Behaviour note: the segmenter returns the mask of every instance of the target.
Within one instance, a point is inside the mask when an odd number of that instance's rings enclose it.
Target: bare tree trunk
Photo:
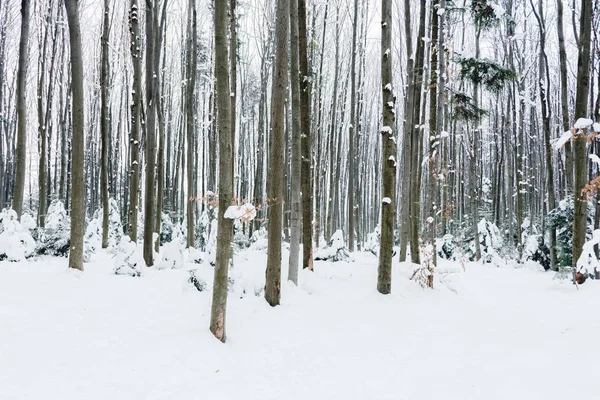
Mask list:
[[[392,41],[392,0],[382,0],[382,25],[381,48],[381,71],[383,122],[383,126],[381,130],[382,148],[382,157],[381,161],[382,171],[381,228],[381,240],[379,256],[377,290],[383,294],[389,294],[391,290],[391,278],[392,266],[396,196],[395,192],[396,168],[396,144],[394,134],[395,118],[394,111],[396,98],[393,92],[392,79],[392,55],[391,51]]]
[[[312,88],[311,81],[311,70],[308,66],[306,15],[306,0],[298,0],[299,36],[299,61],[301,80],[300,86],[301,128],[301,144],[302,160],[301,175],[302,183],[301,187],[302,193],[302,231],[303,253],[303,267],[313,271],[313,243],[312,239],[313,205],[312,170],[311,143],[312,129],[311,131],[310,97]]]
[[[21,27],[21,32],[19,46],[19,55],[17,77],[17,120],[18,118],[17,133],[16,164],[16,173],[12,206],[20,219],[22,213],[25,182],[25,175],[27,163],[26,158],[27,154],[26,147],[27,116],[26,93],[26,85],[29,53],[28,48],[30,13],[30,0],[22,0],[21,5],[21,14],[22,18]]]
[[[215,59],[216,89],[218,105],[219,156],[219,198],[217,248],[212,301],[210,329],[217,339],[226,342],[226,312],[228,277],[228,271],[231,254],[231,242],[233,234],[233,220],[224,218],[225,211],[231,204],[233,193],[233,184],[231,172],[233,165],[232,161],[231,124],[231,107],[227,42],[227,2],[215,2],[214,19],[215,43]]]
[[[299,25],[298,0],[290,0],[290,60],[290,74],[292,105],[292,135],[290,144],[291,150],[291,206],[290,241],[289,266],[288,279],[296,285],[298,284],[298,274],[299,252],[301,233],[301,171],[302,165],[301,152],[300,89],[299,50]]]
[[[569,131],[570,127],[568,97],[568,78],[567,57],[565,47],[565,42],[563,24],[563,0],[557,0],[557,29],[559,49],[560,74],[561,88],[561,101],[562,123],[563,132]],[[573,152],[571,142],[570,140],[564,145],[565,159],[565,171],[567,192],[570,193],[573,191]]]
[[[101,152],[101,185],[103,213],[102,220],[102,248],[108,248],[109,208],[108,171],[109,122],[108,119],[108,68],[109,58],[108,51],[110,27],[109,23],[109,0],[105,0],[104,3],[103,29],[101,39],[101,58],[100,79],[101,103],[100,118],[101,140],[102,149]]]
[[[268,253],[266,273],[265,300],[273,307],[280,304],[282,233],[282,212],[284,160],[285,110],[285,103],[287,82],[289,18],[289,0],[277,0],[276,23],[275,34],[276,38],[275,73],[273,78],[272,95],[271,120],[272,127],[270,144],[269,173],[270,180],[268,196],[269,200],[268,217]]]
[[[139,11],[138,0],[131,0],[131,4],[129,12],[129,23],[131,46],[130,46],[133,64],[133,83],[131,111],[130,152],[130,175],[129,196],[128,219],[128,227],[127,232],[132,242],[137,242],[138,216],[138,195],[140,159],[139,155],[140,151],[140,131],[141,109],[141,66],[142,68],[139,17]]]
[[[146,113],[145,126],[146,130],[145,143],[146,170],[144,220],[144,238],[143,249],[144,259],[148,267],[153,266],[153,240],[156,197],[155,188],[156,146],[156,99],[154,95],[156,84],[158,71],[155,70],[155,30],[154,5],[152,0],[146,0],[146,109]]]
[[[78,4],[78,0],[65,0],[69,31],[71,58],[72,102],[72,130],[71,177],[72,184],[71,199],[71,218],[69,264],[69,268],[83,270],[83,252],[85,213],[84,168],[84,122],[84,103],[83,71],[82,48]]]
[[[587,221],[587,202],[586,195],[582,192],[587,182],[587,136],[585,132],[577,132],[574,138],[574,189],[575,201],[573,231],[573,251],[572,266],[575,268],[586,239]],[[578,55],[577,90],[575,108],[575,119],[588,117],[588,107],[590,80],[590,55],[592,22],[592,0],[581,0],[579,46]]]
[[[187,156],[187,194],[188,198],[187,207],[187,247],[194,247],[194,206],[195,202],[194,195],[194,165],[193,160],[194,150],[194,94],[196,78],[196,9],[194,0],[190,0],[190,12],[191,20],[188,29],[187,71],[186,100],[186,118]]]
[[[358,18],[358,0],[354,0],[353,34],[352,38],[351,57],[351,100],[350,111],[351,115],[350,120],[348,138],[349,147],[348,156],[348,189],[347,193],[348,201],[348,248],[351,252],[355,251],[355,201],[354,197],[355,193],[355,173],[354,175],[356,156],[355,151],[356,100],[356,64],[357,42]]]

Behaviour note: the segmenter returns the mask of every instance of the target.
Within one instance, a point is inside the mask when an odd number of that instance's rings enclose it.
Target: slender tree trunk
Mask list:
[[[355,176],[354,172],[356,159],[355,154],[355,149],[356,101],[356,64],[357,42],[358,18],[358,0],[354,0],[353,34],[352,38],[351,57],[351,100],[350,111],[351,115],[350,120],[348,138],[349,147],[348,156],[348,189],[347,193],[348,203],[348,248],[352,253],[355,249],[355,201],[354,197],[355,191]]]
[[[27,138],[26,134],[27,128],[26,84],[29,56],[28,40],[29,36],[30,10],[31,0],[22,0],[21,5],[21,16],[22,16],[17,77],[17,120],[18,118],[17,133],[16,164],[16,174],[13,195],[12,207],[20,218],[22,213],[25,183],[25,175],[27,163],[26,159],[27,155],[26,144]]]
[[[302,182],[301,186],[302,194],[302,232],[303,254],[303,267],[313,271],[313,244],[312,235],[313,213],[312,165],[311,148],[311,139],[312,135],[311,124],[310,96],[312,91],[311,78],[311,70],[308,65],[306,15],[306,0],[298,0],[299,52],[300,79],[301,135],[301,149],[302,157],[301,176]]]
[[[301,233],[301,170],[302,166],[301,153],[300,86],[299,53],[299,26],[298,0],[290,0],[290,69],[291,67],[290,75],[292,106],[292,124],[291,151],[291,198],[290,243],[289,266],[288,279],[296,285],[298,284],[298,274],[299,252]]]
[[[190,0],[190,13],[191,19],[188,31],[187,71],[186,100],[186,126],[187,148],[187,194],[188,198],[187,207],[187,247],[194,247],[194,206],[196,199],[193,198],[194,194],[194,165],[193,160],[194,150],[194,94],[196,79],[196,50],[197,46],[196,41],[196,9],[194,0]]]
[[[133,84],[131,110],[130,145],[130,176],[129,195],[128,218],[128,227],[127,232],[132,242],[137,242],[138,216],[138,195],[140,159],[140,131],[141,109],[141,45],[140,41],[139,12],[138,0],[131,0],[129,14],[129,23],[131,46],[130,46],[133,64]]]
[[[587,202],[586,195],[582,192],[587,182],[587,136],[584,130],[575,134],[574,141],[574,189],[575,201],[573,231],[573,252],[572,265],[574,269],[581,254],[583,245],[586,239],[587,221]],[[581,0],[579,45],[578,54],[577,87],[575,109],[575,120],[588,117],[588,107],[590,80],[590,54],[592,23],[592,0]]]
[[[224,218],[225,211],[231,204],[233,193],[233,184],[231,170],[233,166],[231,135],[232,128],[231,121],[231,107],[227,42],[227,2],[215,2],[214,18],[215,50],[216,95],[218,104],[219,158],[219,197],[217,247],[212,300],[210,329],[217,339],[226,342],[226,311],[229,261],[231,256],[231,242],[233,234],[233,220]]]
[[[392,42],[392,0],[382,0],[382,25],[381,48],[381,70],[383,125],[381,130],[382,150],[382,157],[381,161],[382,171],[381,228],[381,240],[379,256],[377,290],[383,294],[389,294],[391,290],[391,269],[392,265],[396,198],[395,182],[396,178],[396,144],[394,135],[395,117],[394,111],[396,98],[393,92],[392,79],[392,54],[391,50]]]
[[[146,128],[145,146],[146,170],[144,220],[144,236],[143,249],[144,259],[148,267],[153,266],[153,236],[154,231],[156,195],[155,188],[156,146],[156,99],[154,95],[156,84],[158,71],[155,70],[155,30],[154,5],[152,0],[146,0],[146,109],[145,130]]]
[[[72,106],[72,132],[71,175],[72,186],[71,197],[71,218],[69,264],[70,268],[83,270],[83,255],[85,214],[84,161],[84,122],[84,103],[83,71],[82,48],[78,4],[78,0],[65,0],[69,32],[71,55]]]
[[[272,128],[271,133],[269,165],[269,175],[270,181],[268,195],[269,200],[268,215],[268,253],[266,273],[265,300],[272,306],[280,305],[281,276],[282,226],[284,157],[285,113],[285,104],[287,81],[289,17],[289,0],[277,0],[276,23],[275,31],[276,43],[276,49],[272,90],[271,124]]]
[[[570,126],[568,98],[568,77],[567,58],[565,46],[565,41],[563,25],[563,0],[557,0],[557,32],[558,36],[559,52],[561,92],[560,99],[561,103],[562,123],[563,132],[570,131]],[[573,152],[571,142],[570,140],[564,145],[565,159],[565,171],[567,192],[570,193],[573,191]]]
[[[110,27],[109,23],[109,0],[104,0],[103,29],[101,39],[101,56],[100,79],[101,103],[100,118],[101,140],[101,185],[103,214],[102,219],[102,248],[108,248],[109,210],[108,169],[109,126],[108,113],[108,70],[109,56],[108,52]]]

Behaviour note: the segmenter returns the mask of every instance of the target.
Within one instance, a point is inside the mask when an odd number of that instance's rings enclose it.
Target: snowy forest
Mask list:
[[[51,398],[195,398],[202,393],[233,399],[254,392],[249,398],[294,398],[420,399],[443,398],[561,398],[575,394],[584,399],[596,398],[598,389],[586,381],[575,390],[567,381],[581,381],[577,371],[600,361],[600,351],[581,345],[596,343],[600,334],[600,99],[600,0],[0,0],[0,357],[9,361],[0,371],[0,398],[40,398],[44,386]],[[565,374],[565,381],[545,382],[549,368]],[[490,375],[500,374],[513,384],[500,388]],[[432,384],[427,374],[444,375],[451,374]],[[224,378],[240,385],[223,390]],[[413,383],[397,382],[397,374],[411,378]]]

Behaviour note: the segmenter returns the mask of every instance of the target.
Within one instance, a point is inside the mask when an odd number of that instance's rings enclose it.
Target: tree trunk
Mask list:
[[[389,294],[391,290],[391,270],[392,266],[396,196],[395,192],[396,168],[396,144],[394,135],[395,117],[394,112],[396,99],[393,92],[392,79],[392,54],[391,50],[392,42],[392,0],[382,0],[382,25],[381,48],[381,70],[383,125],[381,130],[382,150],[382,157],[381,161],[382,171],[381,228],[381,240],[379,256],[377,290],[383,294]]]
[[[101,39],[101,56],[100,79],[101,103],[100,118],[101,140],[101,185],[103,214],[102,219],[102,248],[108,248],[109,210],[108,169],[109,124],[108,117],[108,68],[109,58],[108,51],[110,27],[109,22],[109,0],[104,0],[103,29]]]
[[[138,0],[131,0],[131,4],[129,12],[129,23],[131,46],[130,46],[133,64],[133,84],[131,108],[130,153],[130,173],[129,196],[128,219],[128,227],[127,232],[132,242],[137,242],[138,206],[138,198],[140,151],[140,131],[141,109],[141,51]]]
[[[231,171],[233,166],[232,160],[231,125],[231,108],[227,40],[227,2],[215,2],[214,17],[215,49],[216,97],[218,102],[219,166],[219,197],[217,247],[212,300],[210,329],[217,339],[226,342],[226,308],[228,284],[228,270],[231,253],[231,242],[233,234],[233,220],[224,218],[225,211],[231,204],[233,193],[233,184]]]
[[[78,5],[78,0],[65,0],[69,31],[71,58],[72,104],[72,142],[71,165],[71,216],[70,239],[69,268],[83,270],[83,257],[85,210],[84,200],[85,196],[84,185],[84,106],[83,67],[81,36]]]
[[[194,247],[194,205],[196,200],[194,197],[194,150],[194,94],[196,79],[196,50],[197,46],[196,41],[196,9],[194,0],[190,0],[190,14],[191,20],[188,29],[187,70],[186,99],[186,126],[187,148],[187,194],[188,198],[187,205],[187,247]]]
[[[27,123],[26,86],[29,52],[28,46],[30,15],[30,0],[22,0],[21,5],[21,16],[22,16],[17,77],[17,120],[18,118],[17,133],[16,164],[16,174],[14,187],[12,207],[20,219],[22,212],[25,183],[26,161],[27,154],[26,145],[27,138],[26,134],[27,128]]]
[[[355,203],[354,199],[355,189],[355,173],[354,175],[356,157],[355,156],[355,140],[356,110],[356,64],[357,42],[358,18],[358,0],[354,0],[353,34],[352,38],[351,57],[351,100],[350,111],[351,115],[350,120],[348,136],[349,149],[348,154],[348,189],[347,193],[348,201],[348,248],[350,252],[355,251]]]
[[[574,189],[575,201],[573,231],[573,253],[572,264],[574,271],[578,260],[582,252],[582,248],[586,240],[587,220],[587,196],[582,192],[587,182],[587,135],[584,131],[575,133],[574,140]],[[592,22],[592,0],[581,0],[579,45],[578,54],[577,87],[575,109],[575,119],[588,117],[588,107],[590,80],[590,55]]]
[[[565,41],[563,25],[563,0],[557,0],[557,29],[559,49],[560,74],[561,90],[560,96],[562,117],[562,124],[563,132],[570,131],[570,118],[568,100],[568,77],[567,58],[565,46]],[[566,189],[567,193],[572,193],[573,189],[573,152],[570,140],[564,145],[565,159],[565,163]]]
[[[282,212],[284,161],[285,105],[287,81],[289,17],[289,0],[277,0],[276,23],[275,31],[276,43],[276,49],[272,90],[271,124],[272,128],[271,133],[269,164],[269,175],[270,180],[268,196],[269,205],[268,210],[268,253],[266,273],[265,300],[273,307],[280,304],[282,233]]]
[[[300,101],[300,81],[299,58],[299,26],[298,0],[290,0],[290,69],[291,67],[290,75],[292,106],[292,132],[291,143],[291,198],[290,243],[289,266],[288,279],[298,286],[298,275],[299,253],[301,230],[301,170],[302,166],[301,153],[301,140]]]
[[[310,97],[312,88],[311,81],[312,74],[308,65],[306,15],[306,0],[298,0],[299,36],[299,55],[300,77],[301,75],[300,84],[301,142],[302,164],[301,169],[302,215],[303,268],[313,271],[313,242],[312,238],[313,208],[312,170],[311,143],[312,132],[311,127],[311,122]]]
[[[153,266],[153,252],[154,248],[153,244],[155,213],[155,178],[156,156],[156,99],[154,95],[156,85],[158,71],[155,70],[155,30],[154,5],[152,0],[146,0],[146,109],[146,114],[145,125],[146,130],[145,145],[146,169],[144,220],[144,236],[143,249],[144,259],[148,267]]]

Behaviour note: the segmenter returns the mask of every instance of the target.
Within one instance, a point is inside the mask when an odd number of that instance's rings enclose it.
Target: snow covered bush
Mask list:
[[[142,273],[142,269],[145,264],[141,251],[138,248],[136,243],[130,241],[129,236],[124,235],[121,240],[116,250],[115,264],[114,273],[118,275],[128,275],[134,277],[139,277]]]
[[[204,263],[203,262],[206,257],[206,253],[199,249],[193,247],[188,249],[188,261],[197,264],[199,264]]]
[[[92,255],[101,249],[102,239],[102,221],[94,218],[87,225],[84,237],[84,261],[89,262]]]
[[[50,255],[64,257],[68,256],[70,244],[70,218],[67,213],[62,202],[58,200],[53,200],[48,209],[45,222],[45,228],[39,230],[38,237],[37,254],[44,255]]]
[[[457,258],[456,256],[457,244],[453,235],[447,234],[442,237],[442,239],[437,241],[437,248],[438,256],[443,259],[451,260],[455,261]]]
[[[0,214],[0,261],[5,260],[17,262],[22,261],[32,256],[35,252],[35,242],[29,231],[30,223],[25,214],[21,215],[24,224],[20,223],[17,217],[17,213],[11,209],[4,209]]]
[[[433,282],[434,264],[433,260],[434,254],[433,246],[430,244],[420,247],[420,254],[421,264],[414,270],[413,274],[410,279],[415,281],[417,283],[423,288],[433,288]]]
[[[163,212],[161,215],[160,243],[162,247],[164,244],[172,241],[173,233],[175,229],[174,225],[169,215]]]
[[[212,219],[210,226],[210,230],[209,237],[206,248],[206,252],[209,263],[214,266],[216,261],[216,247],[218,228],[218,219]]]
[[[236,250],[240,250],[248,248],[250,245],[250,240],[247,234],[244,230],[243,223],[237,220],[234,224],[234,234],[233,243]]]
[[[499,228],[494,224],[483,217],[478,224],[479,235],[479,239],[481,247],[482,258],[488,263],[492,262],[493,258],[499,255],[500,250],[502,249],[503,243]],[[474,249],[472,251],[474,255]]]
[[[550,252],[547,246],[543,242],[543,235],[529,235],[526,240],[523,255],[524,260],[529,260],[537,262],[546,270],[550,269]]]
[[[341,230],[337,230],[332,236],[326,247],[318,250],[315,254],[315,260],[332,261],[336,262],[339,261],[346,261],[351,259],[350,255],[345,243],[343,233]]]
[[[254,231],[250,240],[250,250],[256,250],[263,251],[267,249],[268,245],[268,235],[266,230],[263,226],[258,230]]]
[[[190,270],[189,273],[188,283],[192,284],[196,289],[200,292],[206,291],[208,286],[206,282],[196,276],[196,270]]]
[[[375,228],[375,230],[367,235],[367,238],[364,244],[364,250],[370,252],[376,256],[378,256],[380,244],[381,235],[380,231],[380,227],[378,224]]]
[[[557,259],[558,266],[568,266],[572,265],[572,250],[573,244],[572,240],[573,228],[572,230],[574,215],[574,195],[570,195],[559,202],[558,207],[550,211],[547,217],[547,223],[549,228],[556,229],[557,241],[556,239]],[[591,202],[587,202],[587,226],[593,226],[593,215],[594,211]],[[588,228],[588,237],[592,234]]]
[[[184,267],[184,259],[183,255],[185,246],[183,236],[176,231],[171,240],[171,242],[165,243],[162,247],[161,255],[161,259],[156,265],[158,269],[178,269]]]
[[[199,223],[195,226],[195,248],[205,252],[209,237],[209,229],[210,221],[209,216],[206,210],[202,212],[202,213],[199,219]]]

